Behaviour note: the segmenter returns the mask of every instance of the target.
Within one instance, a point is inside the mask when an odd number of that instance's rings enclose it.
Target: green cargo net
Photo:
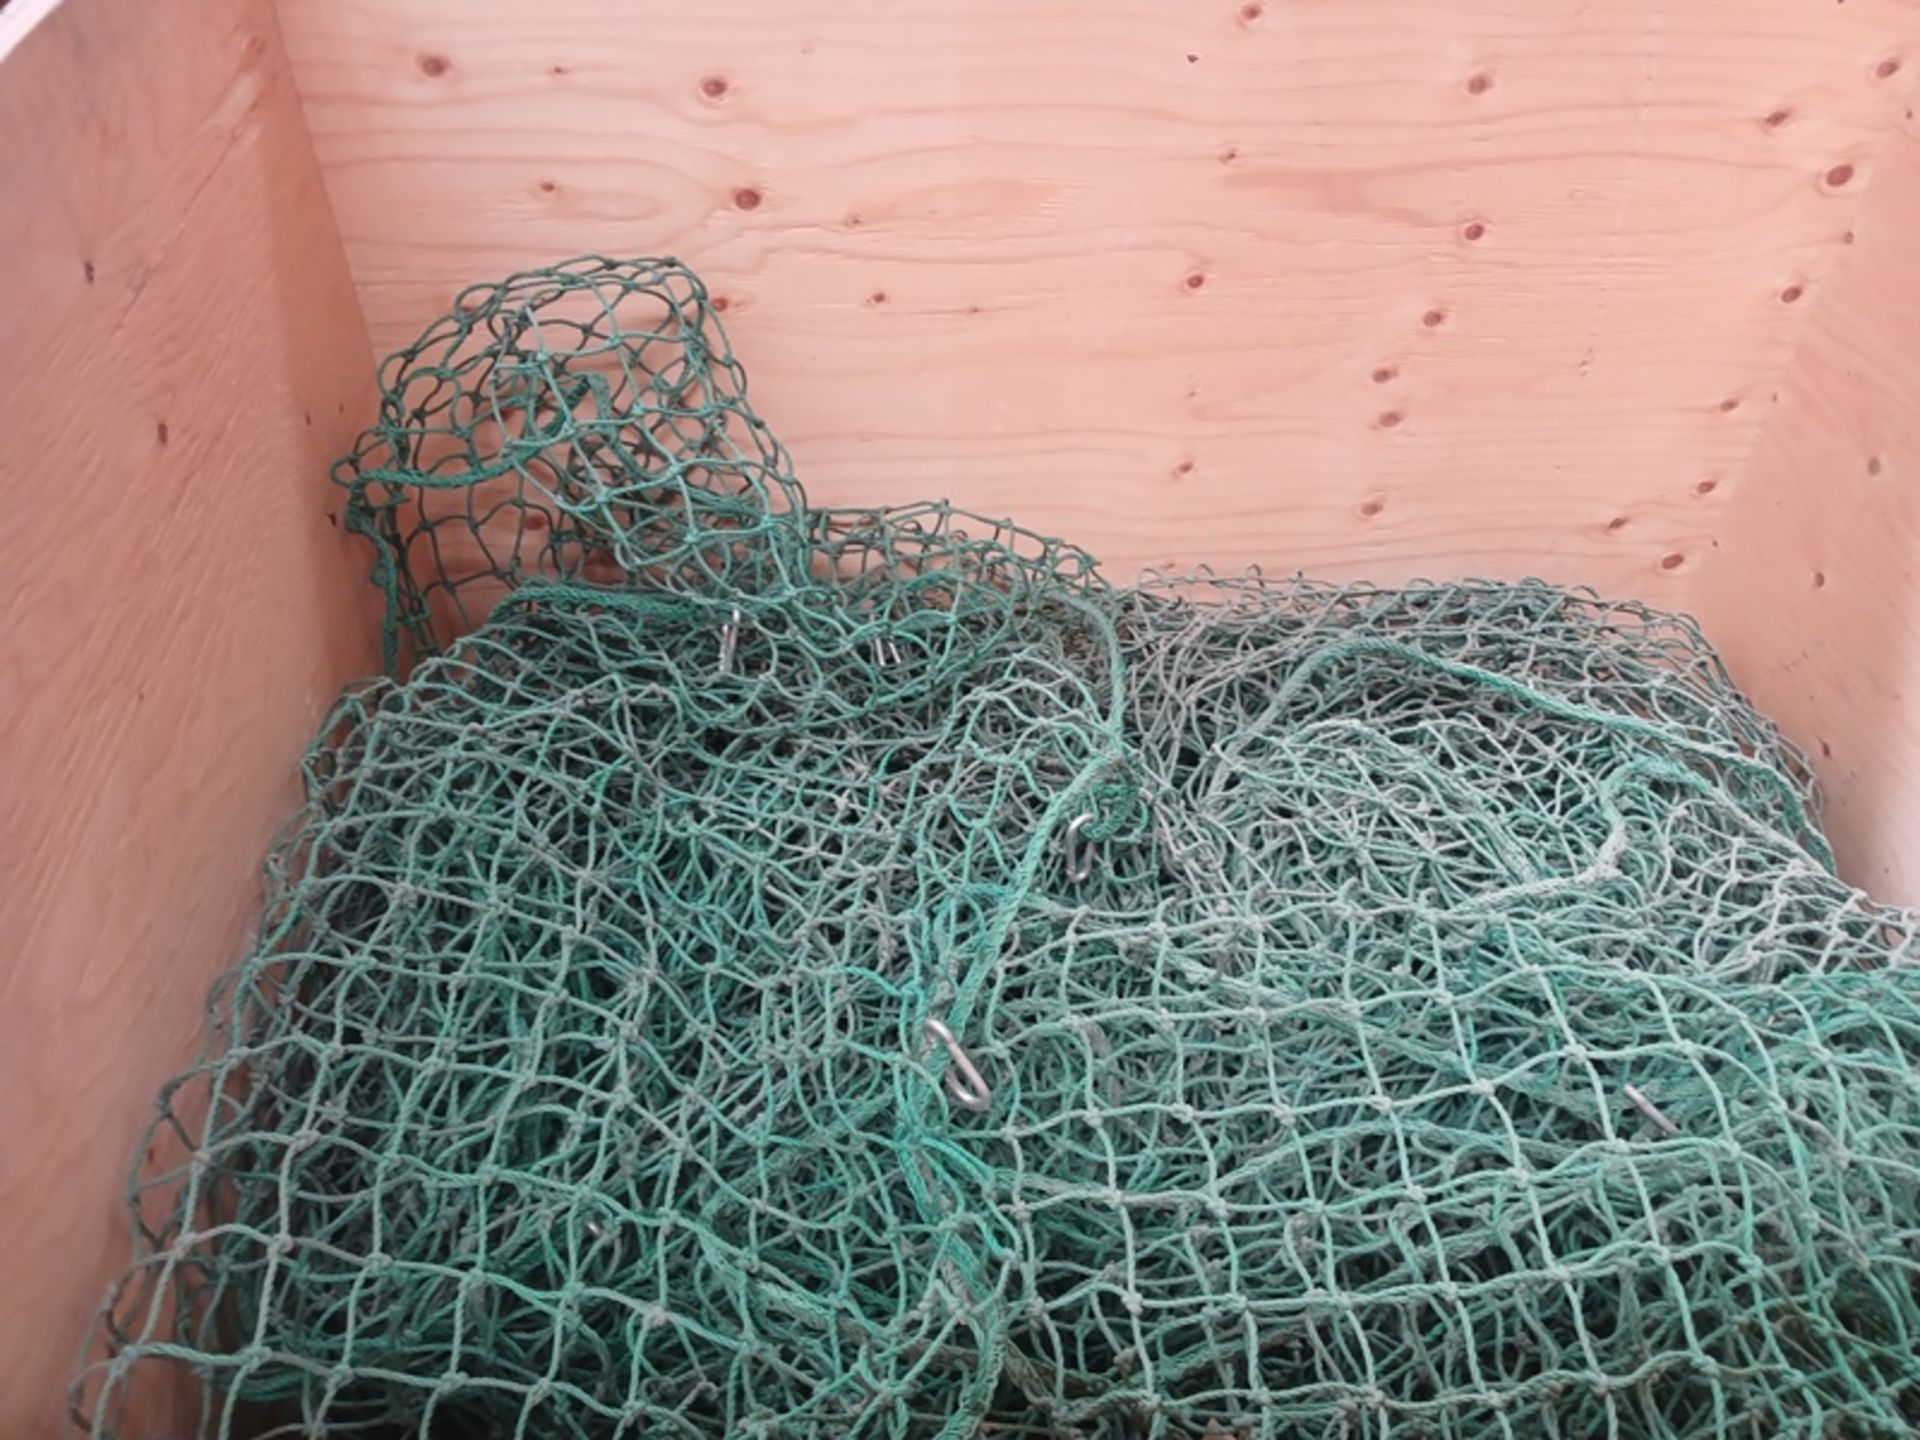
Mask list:
[[[1743,700],[1689,621],[1536,583],[1341,587],[1249,577],[1111,585],[1080,551],[938,505],[862,511],[811,508],[744,391],[697,279],[672,262],[582,260],[479,288],[385,368],[381,417],[340,471],[387,597],[392,655],[411,669],[347,694],[305,760],[306,802],[273,852],[258,944],[215,988],[204,1058],[167,1086],[131,1192],[138,1243],[73,1389],[79,1429],[130,1435],[142,1390],[175,1378],[194,1435],[926,1437],[1907,1436],[1920,1426],[1920,955],[1913,915],[1877,905],[1832,875],[1803,762]]]

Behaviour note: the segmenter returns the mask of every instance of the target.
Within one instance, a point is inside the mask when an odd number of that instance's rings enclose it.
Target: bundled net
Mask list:
[[[811,508],[758,419],[697,280],[675,263],[583,260],[480,287],[385,368],[381,417],[339,472],[388,600],[390,659],[411,669],[347,694],[305,760],[306,801],[273,853],[258,944],[215,988],[204,1058],[166,1088],[131,1198],[138,1244],[73,1392],[81,1429],[126,1434],[141,1375],[168,1366],[187,1377],[190,1434],[643,1437],[1897,1436],[1920,1428],[1920,1014],[1915,917],[1874,904],[1832,875],[1802,762],[1742,700],[1691,623],[1535,583],[1366,588],[1209,577],[1116,587],[1080,551],[936,505],[870,512]]]

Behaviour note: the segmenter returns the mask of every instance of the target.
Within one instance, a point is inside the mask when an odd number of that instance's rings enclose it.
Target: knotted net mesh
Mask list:
[[[273,851],[258,943],[214,989],[203,1058],[166,1087],[131,1190],[137,1248],[73,1388],[80,1429],[131,1435],[142,1376],[177,1371],[193,1435],[1078,1437],[1894,1436],[1920,1428],[1920,1003],[1914,916],[1875,904],[1831,874],[1804,763],[1739,695],[1689,621],[1536,583],[1364,587],[1207,576],[1116,586],[1081,551],[939,505],[860,511],[811,507],[758,419],[698,280],[673,262],[585,259],[478,288],[384,368],[380,418],[340,470],[351,526],[373,542],[396,674],[347,693],[304,761],[306,801]]]

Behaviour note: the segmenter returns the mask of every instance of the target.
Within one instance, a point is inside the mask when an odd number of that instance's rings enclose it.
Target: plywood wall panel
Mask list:
[[[159,1082],[194,1053],[207,984],[239,952],[257,911],[259,858],[294,799],[294,762],[341,681],[376,664],[361,556],[348,553],[325,470],[366,414],[370,354],[271,10],[260,0],[159,7],[128,0],[65,0],[0,63],[0,436],[8,519],[0,536],[0,1122],[0,1273],[11,1301],[0,1324],[0,1433],[31,1438],[55,1434],[81,1333],[131,1244],[119,1197]]]
[[[1072,536],[1128,572],[1147,565],[1244,564],[1377,576],[1533,573],[1678,601],[1699,574],[1724,510],[1718,485],[1741,467],[1897,115],[1920,17],[1901,0],[1365,0],[1265,0],[1196,6],[1180,0],[732,1],[668,11],[611,0],[566,0],[538,7],[452,0],[280,0],[288,41],[375,344],[401,344],[465,281],[580,251],[680,253],[722,293],[760,405],[793,447],[810,488],[835,501],[941,497]]]
[[[1748,464],[1729,487],[1720,547],[1703,575],[1694,601],[1744,686],[1810,752],[1827,794],[1829,823],[1844,874],[1886,898],[1920,903],[1920,633],[1920,261],[1920,126],[1909,104],[1854,227],[1856,239],[1830,277]]]

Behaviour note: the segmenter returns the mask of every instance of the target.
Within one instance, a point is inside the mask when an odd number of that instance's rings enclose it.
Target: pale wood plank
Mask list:
[[[366,414],[370,354],[271,11],[263,0],[156,6],[133,0],[69,0],[22,38],[0,72],[0,434],[11,521],[0,533],[0,603],[7,621],[0,682],[0,1096],[0,1251],[10,1303],[0,1319],[0,1433],[53,1436],[83,1329],[131,1245],[119,1197],[158,1083],[194,1052],[207,983],[239,953],[258,904],[258,860],[294,798],[293,763],[341,681],[375,664],[363,563],[331,521],[326,466]]]
[[[323,166],[377,345],[400,344],[465,281],[580,251],[681,253],[722,292],[759,401],[821,498],[867,502],[937,495],[1076,538],[1128,573],[1149,565],[1260,563],[1340,575],[1541,574],[1672,601],[1688,594],[1725,514],[1719,482],[1738,472],[1900,104],[1919,19],[1901,0],[1398,0],[1191,5],[1178,0],[728,1],[670,12],[608,0],[512,5],[453,0],[280,0]]]
[[[1748,690],[1811,753],[1828,796],[1829,820],[1844,873],[1882,897],[1920,903],[1920,576],[1920,247],[1920,127],[1909,108],[1855,226],[1857,241],[1829,280],[1829,293],[1813,316],[1750,462],[1728,488],[1723,541],[1696,594],[1699,609]]]

